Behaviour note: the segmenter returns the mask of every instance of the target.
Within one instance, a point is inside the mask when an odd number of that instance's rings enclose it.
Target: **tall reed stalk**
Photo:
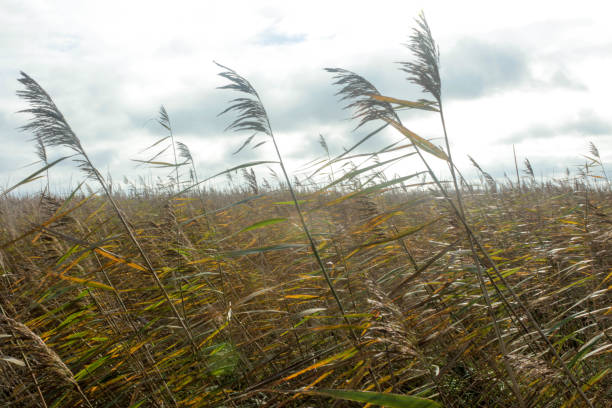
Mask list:
[[[231,69],[220,64],[215,63],[225,71],[218,74],[230,82],[219,89],[228,89],[240,92],[252,97],[250,98],[238,98],[231,101],[230,106],[220,113],[220,115],[233,111],[237,112],[238,117],[225,129],[239,131],[246,130],[267,135],[272,141],[282,172],[303,230],[307,237],[312,252],[340,311],[348,326],[352,327],[346,315],[345,309],[336,291],[305,220],[302,211],[280,152],[266,111],[259,95],[249,81]],[[351,330],[353,337],[357,340],[356,334]]]
[[[339,310],[348,329],[355,348],[363,355],[363,351],[360,346],[358,337],[354,330],[353,326],[347,316],[346,310],[335,288],[307,224],[287,171],[269,120],[267,113],[259,95],[249,81],[231,69],[219,64],[216,65],[226,70],[218,75],[226,79],[231,83],[220,87],[220,89],[228,89],[238,91],[250,96],[235,99],[230,102],[230,106],[218,115],[233,111],[237,112],[238,117],[225,130],[245,130],[266,135],[271,139],[289,192],[300,221],[301,227],[306,235],[313,255]],[[371,368],[367,369],[375,386],[380,391],[380,386]],[[250,137],[245,144],[251,141]]]
[[[355,73],[337,68],[328,68],[327,71],[335,74],[335,84],[342,87],[338,94],[350,102],[346,107],[355,109],[354,118],[359,120],[358,127],[375,120],[383,120],[411,140],[418,155],[438,189],[449,204],[467,234],[481,290],[494,326],[506,370],[511,379],[512,388],[519,405],[525,406],[514,370],[508,362],[509,358],[503,337],[488,294],[478,253],[482,254],[499,279],[508,289],[513,299],[521,308],[535,328],[539,336],[543,339],[577,392],[588,406],[592,406],[575,377],[561,358],[530,312],[501,274],[495,263],[469,225],[465,215],[460,191],[451,154],[442,107],[442,92],[439,68],[439,52],[423,13],[417,20],[418,28],[415,28],[407,47],[415,54],[416,62],[403,62],[401,70],[409,74],[408,80],[420,86],[424,92],[433,96],[435,101],[421,100],[414,102],[382,95],[371,83]],[[404,126],[393,106],[439,112],[447,152],[443,151]],[[446,161],[450,169],[457,200],[455,204],[423,155],[422,150]],[[489,273],[485,271],[491,283],[507,308],[514,316],[518,324],[524,327],[521,321],[506,297]]]
[[[113,208],[128,236],[143,260],[148,271],[151,275],[170,307],[172,312],[185,332],[195,352],[198,348],[188,327],[171,300],[167,291],[158,276],[150,260],[111,193],[103,176],[94,166],[82,145],[80,140],[71,128],[62,114],[46,91],[33,79],[21,71],[21,76],[18,80],[25,86],[26,90],[17,91],[17,95],[29,102],[31,107],[20,112],[32,114],[32,118],[28,124],[21,127],[23,131],[32,131],[35,135],[46,147],[65,147],[74,151],[77,156],[73,159],[88,178],[96,180],[102,188],[107,199]]]

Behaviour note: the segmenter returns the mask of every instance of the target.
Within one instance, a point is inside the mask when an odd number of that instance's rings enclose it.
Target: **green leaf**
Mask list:
[[[571,369],[578,361],[581,361],[584,357],[600,338],[604,336],[603,332],[596,336],[595,336],[583,345],[580,348],[577,354],[576,354],[568,365]]]
[[[311,394],[331,397],[335,399],[339,399],[371,404],[393,408],[436,408],[442,406],[433,400],[405,395],[389,393],[350,390],[319,390],[317,391],[309,391],[306,393]]]
[[[75,244],[74,246],[70,248],[67,252],[58,259],[55,265],[57,266],[62,264],[68,257],[74,253],[80,248],[79,244]]]
[[[344,157],[349,153],[354,150],[359,146],[378,133],[384,129],[389,125],[385,124],[370,133],[364,137],[357,143],[347,150],[346,149],[343,153],[331,160],[326,164],[321,167],[311,174],[309,177],[312,177],[325,168],[338,161]]]
[[[387,187],[397,184],[428,172],[424,171],[421,172],[415,173],[408,176],[398,178],[388,181],[360,190],[355,191],[340,197],[328,203],[327,205],[334,205],[344,201],[347,199],[356,197],[361,195],[368,194]]]
[[[6,195],[11,191],[15,189],[24,184],[34,181],[43,176],[37,176],[41,173],[44,172],[51,167],[67,158],[71,157],[73,156],[66,156],[61,158],[60,158],[45,166],[30,175],[13,186],[2,192],[2,196],[1,194],[0,197]]]
[[[593,385],[598,382],[605,376],[612,371],[612,367],[608,367],[598,373],[589,379],[585,385],[583,385],[583,389],[586,390],[590,388]]]
[[[271,204],[278,205],[295,205],[295,201],[286,201],[282,202],[274,202]],[[297,200],[297,203],[301,205],[307,202],[307,200]]]
[[[285,218],[273,218],[267,220],[261,221],[253,224],[241,230],[240,232],[244,232],[249,231],[260,228],[265,226],[283,222],[287,221],[287,219]]]
[[[74,379],[78,381],[90,375],[106,361],[110,356],[109,357],[108,355],[103,357],[88,365],[80,371],[74,376]]]
[[[235,371],[240,361],[240,356],[236,348],[230,343],[224,342],[215,346],[212,351],[207,356],[208,366],[207,368],[211,375],[217,378],[230,375]]]
[[[146,397],[138,402],[130,406],[129,408],[138,408],[144,404],[144,403],[149,401],[148,400]]]
[[[256,248],[252,248],[243,250],[233,251],[224,253],[223,256],[230,257],[236,257],[253,254],[264,252],[275,251],[280,250],[302,248],[304,248],[308,245],[302,244],[283,244],[279,245],[276,245]]]
[[[71,314],[55,329],[56,331],[65,326],[69,324],[76,319],[90,312],[86,309]]]
[[[344,175],[338,179],[329,184],[321,189],[323,190],[327,189],[331,187],[348,179],[352,179],[358,175],[373,169],[399,160],[416,154],[413,152],[408,154],[397,157],[381,162],[373,164],[362,169],[357,169],[349,172]]]
[[[240,200],[231,204],[215,210],[210,211],[188,219],[180,223],[181,226],[186,225],[196,220],[207,216],[208,215],[218,213],[238,205],[243,204],[248,202],[265,196],[266,195],[262,193],[255,196],[252,196],[242,200]],[[294,202],[289,202],[292,204]]]
[[[369,242],[359,245],[359,247],[367,247],[369,248],[378,245],[398,240],[410,235],[411,235],[420,231],[424,228],[436,222],[443,217],[438,217],[428,222],[412,227],[406,229],[391,237],[373,241]]]

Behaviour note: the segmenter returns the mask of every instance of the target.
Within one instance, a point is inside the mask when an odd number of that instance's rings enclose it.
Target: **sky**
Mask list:
[[[35,170],[37,165],[23,168],[37,160],[31,135],[17,130],[28,121],[28,115],[16,112],[28,106],[17,97],[19,71],[24,71],[45,88],[69,122],[97,168],[115,179],[165,176],[169,171],[136,166],[134,159],[148,159],[155,151],[141,151],[166,134],[156,121],[161,104],[167,109],[176,138],[190,147],[200,179],[244,162],[275,159],[270,142],[254,150],[249,147],[233,155],[249,135],[223,131],[234,117],[218,115],[238,93],[216,88],[226,84],[213,60],[235,70],[250,81],[262,97],[282,153],[291,173],[299,172],[306,162],[323,155],[318,136],[325,136],[332,155],[339,154],[362,138],[369,129],[353,130],[356,123],[350,120],[351,112],[343,109],[325,67],[338,67],[354,71],[372,82],[382,94],[405,99],[427,98],[416,85],[410,84],[396,62],[412,60],[406,45],[420,10],[424,12],[440,49],[443,105],[453,156],[462,172],[474,174],[467,155],[496,177],[514,173],[513,144],[520,164],[528,157],[537,176],[559,175],[584,163],[591,141],[596,145],[609,173],[612,160],[612,75],[612,27],[606,2],[589,2],[392,1],[380,2],[352,1],[174,1],[0,1],[0,188],[7,188]],[[409,129],[437,144],[443,144],[439,119],[434,112],[407,112],[402,118]],[[52,169],[52,183],[75,183],[83,177],[69,161]],[[390,129],[372,139],[363,151],[371,151],[402,139]],[[418,162],[408,162],[388,170],[403,175],[423,168]],[[432,156],[428,156],[437,172],[444,173],[445,165]],[[51,159],[66,152],[50,151]]]

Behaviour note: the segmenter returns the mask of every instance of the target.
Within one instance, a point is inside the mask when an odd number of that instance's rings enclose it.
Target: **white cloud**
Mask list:
[[[28,73],[47,89],[91,153],[101,161],[100,168],[110,167],[115,179],[138,172],[129,160],[161,133],[146,120],[156,116],[159,105],[164,104],[174,120],[178,138],[188,143],[200,161],[200,172],[207,176],[242,159],[231,155],[244,136],[221,133],[231,118],[215,116],[235,94],[214,89],[222,83],[212,59],[232,67],[250,80],[260,92],[277,132],[283,153],[302,162],[291,164],[293,169],[318,154],[316,140],[322,132],[332,147],[350,146],[361,135],[349,133],[353,125],[345,121],[351,112],[342,111],[324,67],[341,67],[358,72],[373,82],[382,92],[401,97],[421,97],[420,91],[408,84],[394,62],[411,58],[405,44],[413,26],[413,18],[424,8],[440,49],[449,99],[445,107],[454,154],[461,166],[469,166],[465,154],[472,154],[484,168],[512,159],[506,141],[512,136],[546,124],[551,130],[550,137],[535,144],[526,137],[517,147],[523,156],[534,157],[544,154],[546,143],[554,143],[562,160],[587,150],[588,139],[578,134],[552,134],[569,118],[586,111],[605,123],[610,114],[605,110],[612,88],[610,79],[612,27],[605,2],[562,3],[534,2],[450,2],[398,1],[379,4],[352,1],[264,2],[144,2],[22,1],[4,0],[0,20],[0,130],[4,149],[0,150],[0,184],[28,173],[18,166],[35,160],[32,146],[23,142],[31,137],[14,131],[27,117],[13,113],[24,106],[13,93],[19,88],[16,78],[20,69]],[[440,127],[434,116],[406,115],[408,127],[426,137],[440,137]],[[612,137],[604,132],[593,136],[605,161],[612,162]]]

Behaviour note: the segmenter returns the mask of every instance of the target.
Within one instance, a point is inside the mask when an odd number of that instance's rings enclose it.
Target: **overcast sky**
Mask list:
[[[309,160],[322,155],[317,135],[324,134],[334,155],[340,153],[360,139],[368,129],[352,132],[355,123],[347,120],[351,113],[342,110],[325,67],[339,67],[351,70],[370,80],[383,94],[403,98],[423,98],[418,88],[408,83],[395,62],[412,59],[405,45],[420,9],[424,11],[441,52],[443,102],[454,157],[467,174],[471,170],[466,155],[470,154],[487,170],[497,176],[513,172],[512,144],[516,146],[520,162],[528,156],[537,174],[558,174],[583,162],[590,141],[595,142],[605,163],[612,163],[612,26],[606,2],[574,2],[408,1],[198,1],[0,1],[0,186],[9,186],[35,169],[22,167],[37,160],[30,135],[16,131],[29,117],[15,112],[27,106],[14,95],[21,85],[17,81],[20,69],[36,79],[54,99],[99,169],[111,172],[115,180],[152,172],[135,166],[131,159],[148,159],[148,154],[139,152],[165,134],[153,120],[162,104],[167,108],[177,139],[191,147],[201,178],[242,162],[275,158],[268,145],[231,155],[249,134],[223,133],[232,116],[216,116],[236,94],[215,88],[224,83],[213,60],[230,67],[250,80],[260,93],[278,139],[280,149],[293,171]],[[403,118],[407,127],[426,138],[440,138],[441,128],[435,113],[410,113]],[[383,133],[366,148],[382,147],[402,138],[394,132]],[[81,179],[73,167],[65,166],[52,172],[56,180]]]

